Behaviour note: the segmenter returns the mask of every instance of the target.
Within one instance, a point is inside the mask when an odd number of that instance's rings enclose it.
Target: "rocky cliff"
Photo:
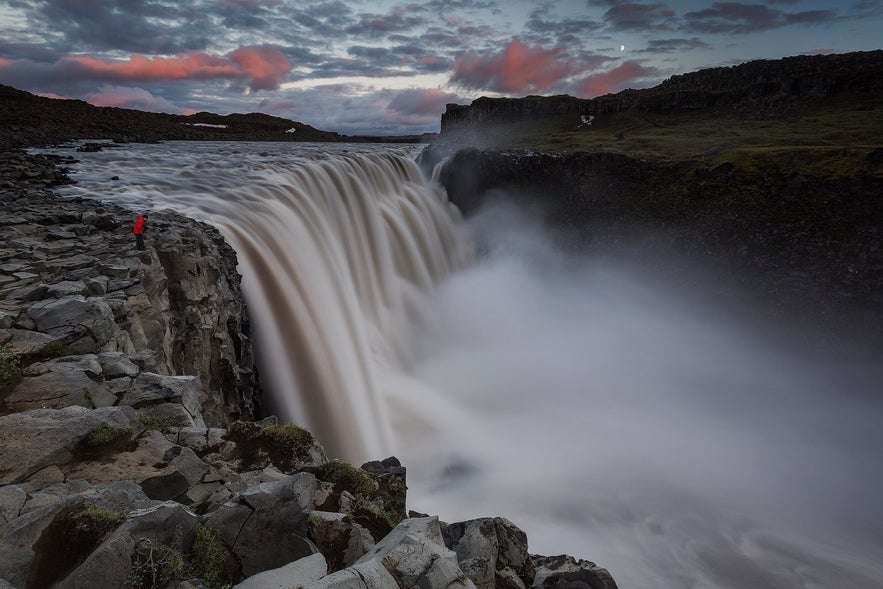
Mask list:
[[[790,57],[778,60],[757,60],[730,67],[711,68],[672,77],[649,89],[629,90],[592,99],[581,99],[565,95],[548,97],[530,96],[523,98],[478,98],[469,105],[448,104],[441,120],[441,138],[449,137],[460,131],[474,132],[479,126],[524,120],[529,117],[543,117],[566,114],[579,115],[595,115],[621,112],[633,109],[649,112],[664,112],[713,108],[754,110],[759,109],[783,109],[794,101],[823,97],[845,92],[867,92],[883,89],[883,50],[843,54]]]

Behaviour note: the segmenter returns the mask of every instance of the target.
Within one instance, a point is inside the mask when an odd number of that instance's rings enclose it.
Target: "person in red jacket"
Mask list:
[[[148,218],[148,214],[144,214],[138,216],[133,229],[136,241],[136,246],[138,250],[145,250],[144,240],[143,236],[146,229],[146,222]]]

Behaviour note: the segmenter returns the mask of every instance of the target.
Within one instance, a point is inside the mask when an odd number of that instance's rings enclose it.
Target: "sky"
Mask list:
[[[479,96],[506,97],[565,94],[585,98],[656,85],[668,77],[708,67],[730,66],[754,59],[776,59],[793,55],[865,51],[883,48],[883,0],[558,0],[539,2],[520,0],[434,0],[423,2],[385,0],[0,0],[0,83],[49,97],[84,99],[92,104],[180,114],[262,112],[348,135],[403,135],[437,131],[447,103],[468,104]]]

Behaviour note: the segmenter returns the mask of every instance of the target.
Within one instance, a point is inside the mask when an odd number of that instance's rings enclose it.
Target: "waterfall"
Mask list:
[[[278,173],[274,183],[248,211],[246,225],[241,218],[215,219],[239,253],[250,309],[260,328],[259,352],[268,371],[264,372],[284,420],[301,423],[315,432],[331,455],[358,462],[386,455],[392,451],[391,434],[379,371],[393,370],[402,363],[405,351],[397,339],[397,321],[419,312],[420,296],[459,264],[453,209],[445,204],[443,192],[425,181],[413,160],[396,154],[364,154],[333,160],[305,162],[293,173]]]
[[[127,153],[121,159],[115,151],[96,154],[99,167],[80,178],[75,192],[84,193],[96,174],[116,174],[128,181],[114,190],[114,201],[136,209],[170,209],[216,225],[237,252],[249,313],[256,327],[258,356],[264,388],[272,393],[271,403],[282,421],[303,425],[316,435],[330,455],[358,463],[391,455],[393,446],[384,386],[392,386],[409,353],[404,327],[421,314],[422,302],[440,280],[468,257],[455,226],[459,214],[438,184],[426,179],[413,159],[413,148],[344,150],[332,146],[297,149],[296,156],[282,146],[259,152],[247,145],[171,144]]]

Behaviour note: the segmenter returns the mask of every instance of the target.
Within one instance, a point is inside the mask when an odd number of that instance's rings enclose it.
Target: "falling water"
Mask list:
[[[519,211],[491,206],[464,224],[436,184],[426,181],[412,162],[412,149],[347,146],[170,143],[83,153],[70,194],[91,194],[141,210],[171,209],[217,225],[238,252],[249,311],[256,326],[263,373],[285,418],[311,427],[332,454],[354,461],[398,455],[409,468],[409,508],[440,514],[446,521],[501,514],[526,529],[532,553],[571,553],[609,567],[622,588],[883,588],[883,473],[880,468],[883,376],[878,352],[834,354],[798,346],[772,325],[754,325],[705,287],[699,274],[678,285],[652,278],[643,271],[663,261],[601,255],[572,257],[551,244],[542,228]],[[478,256],[469,255],[471,242],[478,244]]]

